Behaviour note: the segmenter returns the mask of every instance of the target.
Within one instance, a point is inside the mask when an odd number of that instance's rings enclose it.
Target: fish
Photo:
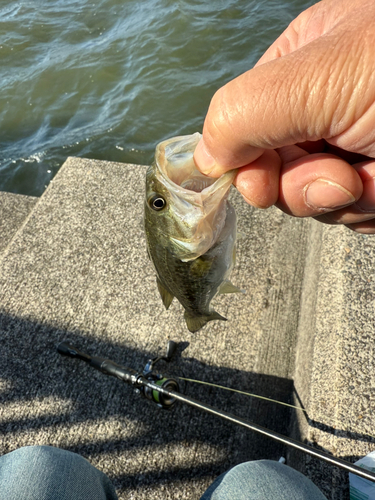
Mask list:
[[[229,276],[235,262],[236,240],[236,212],[228,200],[228,194],[236,172],[231,170],[217,179],[205,176],[196,168],[193,157],[195,148],[202,135],[198,132],[192,135],[173,137],[156,145],[155,160],[147,170],[144,209],[144,225],[148,254],[156,273],[157,287],[164,305],[167,310],[175,296],[184,309],[184,317],[188,330],[193,333],[199,330],[211,320],[227,320],[211,307],[211,301],[218,293],[234,293],[242,291],[229,281]]]

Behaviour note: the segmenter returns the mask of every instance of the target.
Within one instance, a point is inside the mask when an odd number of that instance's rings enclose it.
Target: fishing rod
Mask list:
[[[59,343],[57,350],[59,354],[84,361],[94,368],[109,376],[113,376],[135,387],[136,392],[165,410],[171,410],[177,401],[179,401],[244,427],[286,445],[345,470],[365,479],[375,482],[375,473],[362,468],[349,462],[312,447],[296,440],[263,427],[248,420],[241,418],[185,395],[181,393],[178,382],[175,378],[167,377],[154,371],[155,365],[161,360],[170,362],[177,348],[177,344],[169,340],[166,355],[149,360],[141,372],[120,365],[108,359],[87,354],[66,342]]]

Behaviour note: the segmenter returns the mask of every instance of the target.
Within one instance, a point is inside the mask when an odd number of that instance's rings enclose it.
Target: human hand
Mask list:
[[[202,139],[196,149],[194,158],[198,168],[204,173],[216,177],[231,169],[238,169],[234,183],[248,203],[264,209],[274,204],[288,214],[301,217],[312,216],[325,223],[343,224],[360,233],[375,234],[375,126],[375,2],[371,0],[324,0],[300,14],[266,52],[254,68],[230,82],[216,92],[212,100],[205,120]]]

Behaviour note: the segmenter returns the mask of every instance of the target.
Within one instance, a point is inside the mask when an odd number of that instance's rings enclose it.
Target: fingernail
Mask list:
[[[208,175],[212,173],[214,169],[216,164],[214,159],[207,150],[205,145],[203,139],[201,139],[198,144],[195,150],[194,155],[194,160],[196,164],[199,169],[203,174]]]
[[[355,202],[355,197],[347,190],[341,186],[331,181],[322,179],[315,180],[305,188],[305,201],[308,206],[315,209],[337,209],[346,206]]]

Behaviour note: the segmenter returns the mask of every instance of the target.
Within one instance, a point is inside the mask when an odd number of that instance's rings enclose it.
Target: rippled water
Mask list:
[[[80,156],[124,162],[147,164],[151,161],[156,143],[170,136],[201,131],[204,117],[213,93],[226,82],[253,66],[262,53],[296,15],[313,2],[297,0],[258,1],[246,0],[109,0],[52,0],[28,1],[0,0],[0,125],[0,190],[40,196],[67,156]]]

